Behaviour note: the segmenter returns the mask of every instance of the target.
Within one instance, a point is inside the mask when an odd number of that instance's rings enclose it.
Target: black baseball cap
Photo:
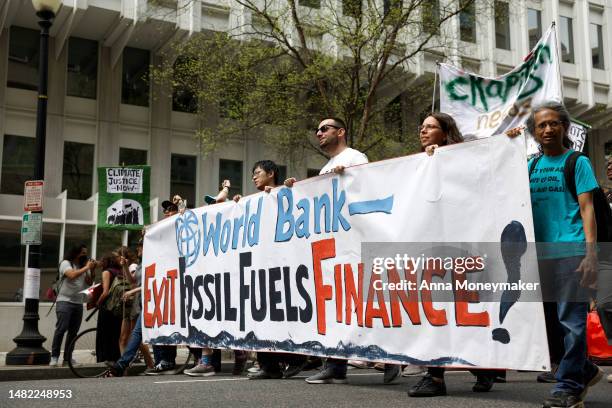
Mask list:
[[[162,209],[163,207],[164,212],[171,211],[178,211],[178,206],[172,202],[168,200],[166,200],[161,203]]]

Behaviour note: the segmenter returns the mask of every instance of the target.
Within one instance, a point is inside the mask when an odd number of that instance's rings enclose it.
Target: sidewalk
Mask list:
[[[28,381],[76,378],[68,366],[62,367],[63,366],[52,367],[44,365],[39,365],[33,366],[29,365],[17,366],[8,366],[5,364],[6,352],[0,353],[0,382],[13,381]],[[234,363],[233,358],[229,359],[224,352],[222,363],[222,372],[231,372]],[[146,367],[144,364],[135,364],[129,368],[130,376],[137,375],[143,372]]]

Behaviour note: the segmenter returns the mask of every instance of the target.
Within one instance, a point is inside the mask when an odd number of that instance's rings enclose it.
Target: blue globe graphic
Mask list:
[[[183,215],[178,217],[175,223],[177,248],[180,256],[185,257],[186,265],[190,266],[194,264],[198,258],[201,240],[198,220],[195,214],[191,211],[186,211]]]

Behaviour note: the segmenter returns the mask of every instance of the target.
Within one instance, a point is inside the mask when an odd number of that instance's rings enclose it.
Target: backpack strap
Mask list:
[[[575,171],[576,166],[578,158],[585,154],[581,152],[573,151],[565,161],[564,170],[564,177],[566,185],[575,201],[578,201],[576,188]]]
[[[536,167],[538,162],[541,158],[543,156],[537,156],[532,162],[530,166],[529,165],[529,170],[528,175],[530,180],[532,174]]]
[[[64,279],[64,274],[60,272],[60,269],[58,264],[58,272],[57,281],[59,282],[57,292],[57,294],[50,307],[46,315],[47,317],[50,314],[57,301],[57,297],[59,296]],[[71,265],[74,269],[74,266],[71,262]]]

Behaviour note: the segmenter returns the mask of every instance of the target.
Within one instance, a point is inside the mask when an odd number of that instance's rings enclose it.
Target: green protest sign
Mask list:
[[[98,228],[139,230],[145,225],[150,223],[150,211],[149,207],[150,195],[150,166],[129,166],[125,167],[98,167]]]

